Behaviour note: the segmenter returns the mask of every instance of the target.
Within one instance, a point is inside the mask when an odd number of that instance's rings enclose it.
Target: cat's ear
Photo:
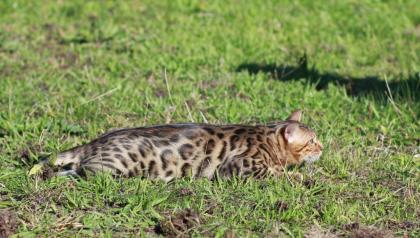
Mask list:
[[[287,143],[292,143],[299,139],[296,132],[298,128],[298,124],[294,123],[293,123],[286,126],[283,131],[283,136]]]
[[[296,110],[285,120],[290,120],[300,122],[301,120],[302,115],[302,111],[300,110]]]

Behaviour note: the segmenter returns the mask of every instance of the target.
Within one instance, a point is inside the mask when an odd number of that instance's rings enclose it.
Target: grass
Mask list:
[[[0,211],[0,234],[23,236],[126,236],[181,235],[204,236],[313,236],[317,234],[350,236],[389,235],[416,237],[420,235],[420,161],[415,155],[420,153],[420,68],[420,11],[415,0],[395,1],[113,1],[5,1],[0,2]],[[306,175],[303,183],[284,179],[216,181],[181,179],[169,184],[138,179],[113,179],[105,175],[84,179],[28,177],[27,172],[42,154],[55,153],[87,141],[111,128],[191,121],[217,123],[263,123],[283,119],[296,107],[304,110],[304,122],[315,129],[325,148],[323,159],[310,167],[297,168]],[[300,60],[306,53],[306,60]]]

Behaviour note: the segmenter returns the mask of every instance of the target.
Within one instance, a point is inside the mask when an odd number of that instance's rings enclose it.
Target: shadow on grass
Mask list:
[[[411,74],[407,79],[401,77],[391,81],[386,82],[377,76],[369,76],[360,78],[340,75],[332,73],[321,73],[314,67],[308,67],[307,55],[303,55],[296,66],[271,64],[244,63],[237,67],[237,72],[246,71],[252,74],[263,73],[270,74],[273,79],[285,81],[304,79],[310,83],[315,84],[317,90],[322,90],[327,88],[330,83],[346,87],[347,94],[357,97],[371,95],[376,100],[387,100],[390,91],[393,99],[406,100],[414,102],[420,101],[420,73]]]

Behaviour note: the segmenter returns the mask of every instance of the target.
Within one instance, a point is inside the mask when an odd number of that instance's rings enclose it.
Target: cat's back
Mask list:
[[[237,124],[227,125],[208,124],[200,123],[175,123],[177,124],[157,125],[145,127],[128,128],[124,128],[111,130],[99,136],[91,142],[99,142],[108,141],[109,139],[128,138],[134,139],[139,137],[156,138],[163,138],[172,139],[171,142],[178,142],[175,138],[182,137],[189,139],[193,139],[194,137],[205,136],[214,136],[223,137],[230,134],[236,135],[245,133],[249,131],[253,132],[257,130],[261,131],[266,126],[258,125],[253,126]]]

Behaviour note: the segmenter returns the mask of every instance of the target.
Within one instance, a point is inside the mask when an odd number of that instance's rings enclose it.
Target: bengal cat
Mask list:
[[[167,181],[184,176],[202,177],[213,178],[216,174],[224,177],[239,176],[253,176],[259,179],[270,175],[281,176],[288,165],[298,165],[305,161],[310,163],[319,159],[322,153],[323,145],[317,140],[315,132],[300,122],[302,112],[299,110],[292,113],[286,121],[268,125],[221,125],[199,124],[175,124],[115,130],[105,134],[87,144],[76,147],[58,154],[53,164],[62,170],[58,175],[84,175],[102,171],[110,172],[114,175],[130,176],[139,176]]]

